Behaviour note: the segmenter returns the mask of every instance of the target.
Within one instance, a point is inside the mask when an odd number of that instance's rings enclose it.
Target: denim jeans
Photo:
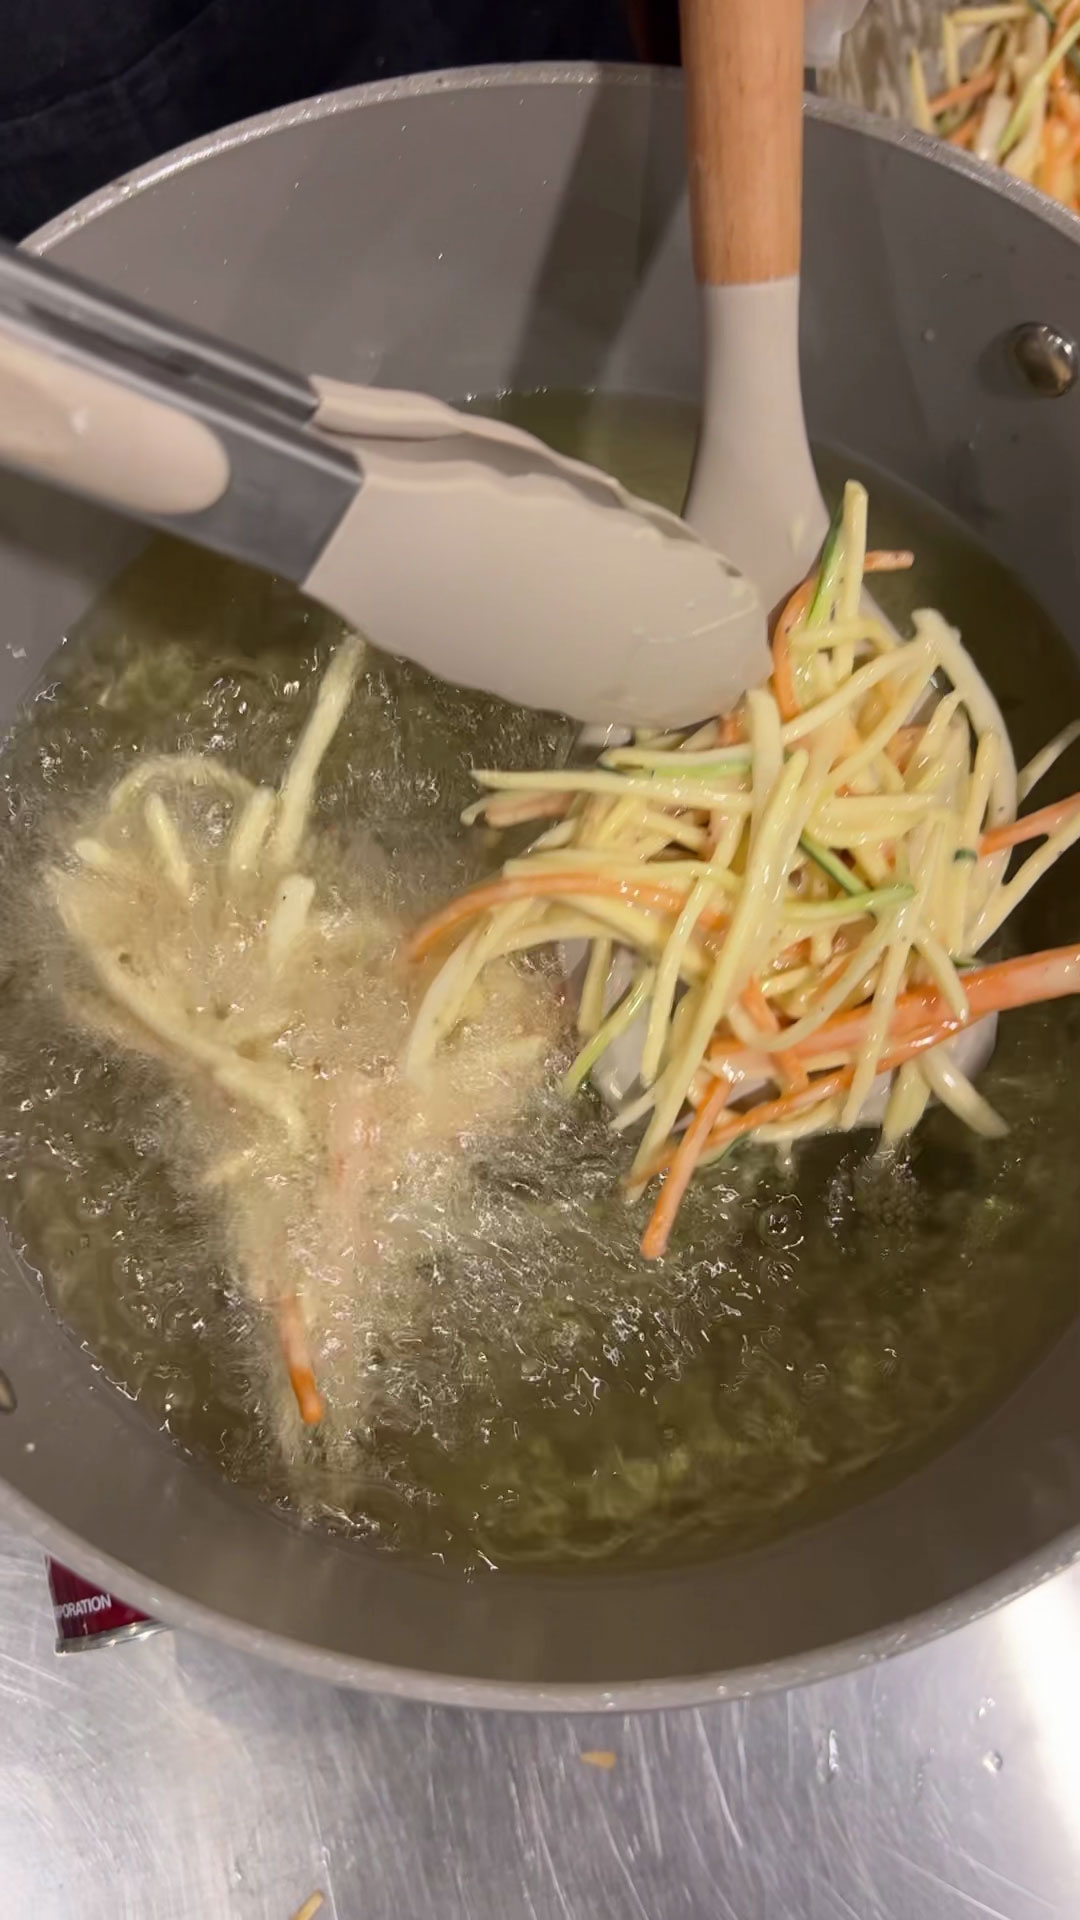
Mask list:
[[[0,233],[16,240],[94,188],[179,144],[232,121],[315,92],[402,73],[489,61],[633,57],[625,0],[3,0],[4,58],[0,65]]]

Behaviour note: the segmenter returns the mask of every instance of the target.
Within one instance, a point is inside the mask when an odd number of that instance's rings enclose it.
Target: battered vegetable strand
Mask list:
[[[406,1082],[397,1059],[411,976],[401,958],[404,927],[341,862],[312,819],[320,769],[350,703],[364,650],[361,641],[347,637],[330,660],[279,783],[258,787],[215,754],[144,756],[120,777],[47,874],[52,894],[79,965],[70,975],[69,1010],[78,1023],[124,1051],[159,1060],[177,1093],[177,1148],[225,1229],[228,1266],[274,1330],[292,1393],[279,1396],[283,1451],[293,1447],[295,1421],[317,1428],[327,1412],[315,1356],[336,1353],[335,1317],[341,1298],[374,1296],[380,1277],[430,1244],[432,1219],[405,1219],[394,1185],[422,1160],[437,1188],[437,1168],[453,1155],[463,1178],[468,1142],[507,1124],[538,1080],[546,1044],[537,993],[510,964],[486,972],[484,1007],[420,1086]]]

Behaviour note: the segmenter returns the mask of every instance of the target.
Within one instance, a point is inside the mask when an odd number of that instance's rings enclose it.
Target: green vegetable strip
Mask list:
[[[848,895],[861,895],[866,891],[862,882],[840,859],[805,831],[798,842],[805,853]]]
[[[831,607],[838,584],[842,560],[842,544],[841,539],[844,517],[844,502],[842,497],[831,521],[823,544],[817,583],[806,618],[806,626],[823,625]]]
[[[586,1045],[578,1054],[560,1083],[560,1089],[565,1097],[570,1098],[582,1084],[596,1063],[607,1049],[629,1026],[650,995],[655,975],[655,969],[647,968],[641,974],[634,985],[618,1003]]]
[[[1052,13],[1042,0],[1027,0],[1028,6],[1045,21],[1052,33],[1057,31],[1057,21]],[[1080,55],[1073,47],[1067,55],[1067,63],[1078,77],[1080,77]]]
[[[1026,131],[1033,112],[1054,71],[1080,37],[1080,18],[1073,22],[1057,45],[1053,48],[1031,77],[1028,82],[998,144],[996,156],[999,161],[1003,160]]]
[[[910,886],[901,884],[872,890],[862,890],[846,894],[842,900],[801,902],[789,896],[784,903],[784,920],[815,922],[846,921],[863,914],[878,914],[902,904],[912,897],[914,889]]]

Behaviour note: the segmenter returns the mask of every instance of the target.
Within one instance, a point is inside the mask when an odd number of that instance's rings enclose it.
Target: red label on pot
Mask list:
[[[138,1610],[90,1584],[61,1564],[50,1560],[47,1566],[57,1630],[56,1651],[66,1652],[85,1647],[114,1644],[123,1639],[137,1638],[158,1630],[158,1624]]]

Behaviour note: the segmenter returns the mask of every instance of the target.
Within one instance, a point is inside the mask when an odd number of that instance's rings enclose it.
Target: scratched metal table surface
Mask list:
[[[332,1690],[184,1634],[57,1658],[40,1550],[0,1531],[0,1920],[287,1920],[316,1889],[325,1894],[321,1920],[702,1920],[1042,1920],[1080,1916],[1080,1567],[967,1630],[877,1668],[791,1694],[649,1716],[536,1719],[421,1707]]]

